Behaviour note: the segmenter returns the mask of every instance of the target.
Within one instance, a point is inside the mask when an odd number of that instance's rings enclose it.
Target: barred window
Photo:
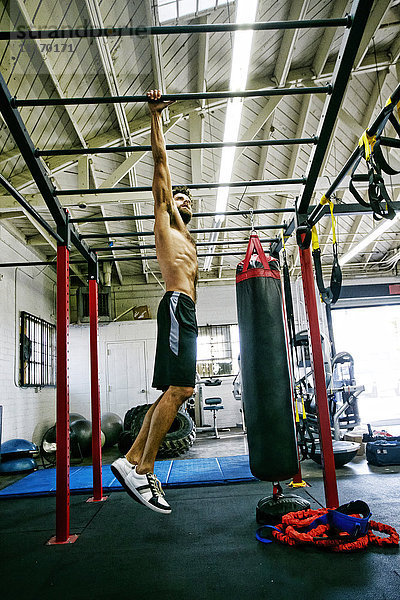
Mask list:
[[[199,327],[199,334],[197,344],[197,369],[199,376],[203,378],[221,375],[229,375],[238,373],[239,334],[237,325],[224,325],[222,326],[205,326]]]
[[[55,386],[56,382],[56,327],[44,320],[22,311],[20,325],[20,385],[24,387],[34,387]]]

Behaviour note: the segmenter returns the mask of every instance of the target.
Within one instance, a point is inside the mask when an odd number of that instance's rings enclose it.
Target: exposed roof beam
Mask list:
[[[83,160],[89,158],[86,156],[81,156],[78,160],[78,185],[85,189],[89,184],[89,160]],[[115,263],[117,274],[119,281],[122,286],[122,277],[120,265],[117,263]],[[99,206],[103,217],[106,217],[107,215],[103,206]],[[104,225],[107,232],[109,232],[109,223],[104,221]],[[111,242],[111,238],[109,238],[107,242]],[[96,186],[97,188],[97,181],[95,181]],[[111,253],[114,255],[114,252]]]
[[[143,152],[139,152],[133,153],[110,174],[102,183],[98,189],[105,188],[115,187],[118,182],[136,165],[137,165],[148,152],[147,150]],[[169,131],[177,124],[180,119],[178,118],[165,127],[164,132],[164,136]],[[150,135],[144,141],[145,144],[150,144]]]
[[[368,50],[371,40],[380,26],[386,14],[390,7],[392,0],[376,0],[373,9],[372,9],[361,40],[359,48],[354,63],[356,69],[361,64]]]
[[[278,56],[275,65],[273,78],[278,86],[282,86],[285,84],[292,60],[294,50],[299,31],[298,29],[293,29],[291,30],[285,30],[283,34]],[[310,0],[296,0],[290,4],[290,8],[287,20],[300,20],[304,18],[308,8]]]
[[[189,117],[189,126],[190,142],[203,141],[204,131],[204,117],[197,113],[192,113]],[[190,149],[191,161],[191,171],[192,183],[197,182],[202,182],[203,180],[202,174],[203,162],[203,155],[204,153],[202,149]],[[193,198],[193,212],[199,212],[200,208],[198,205],[198,198]],[[198,219],[193,219],[194,227],[198,227]]]
[[[107,83],[111,96],[120,96],[121,94],[116,73],[107,38],[103,37],[98,37],[95,41],[104,71]],[[121,104],[113,104],[123,141],[130,145],[131,142],[130,129],[124,106]],[[97,0],[85,0],[87,9],[92,27],[99,28],[104,28],[104,24],[102,18],[100,8]],[[123,285],[123,281],[121,269],[119,263],[114,263],[120,284]],[[132,168],[128,170],[130,186],[134,184],[133,177]],[[103,216],[107,216],[104,208],[102,205],[101,210]],[[105,222],[106,231],[109,232],[109,224]],[[128,159],[131,153],[125,153]]]
[[[266,102],[265,106],[261,109],[256,118],[251,125],[243,135],[243,139],[250,140],[254,139],[257,134],[264,126],[266,122],[273,114],[275,110],[281,101],[283,97],[272,97]],[[246,149],[242,147],[236,150],[234,164],[235,165],[240,157]]]
[[[109,46],[108,39],[104,37],[95,38],[95,42],[97,47],[111,96],[120,96],[121,94],[115,69]],[[114,109],[122,136],[122,139],[130,144],[130,129],[125,110],[124,105],[120,104],[113,104]],[[85,0],[87,10],[89,15],[91,27],[104,29],[104,25],[101,14],[100,8],[97,0]]]
[[[297,124],[296,135],[299,133],[303,135],[305,131],[308,117],[312,102],[312,96],[305,96],[302,100],[302,104]],[[292,149],[290,161],[288,169],[288,176],[292,177],[296,169],[301,147],[300,145],[295,145]],[[282,200],[279,208],[285,208],[288,204],[290,199],[287,197]],[[277,224],[281,218],[278,214],[276,221]]]
[[[149,272],[150,270],[148,262],[146,258],[146,249],[140,249],[140,253],[143,258],[141,262],[143,274],[147,283],[149,282]],[[141,207],[140,203],[133,203],[133,211],[135,216],[141,215]],[[136,221],[136,229],[139,233],[144,230],[144,221]],[[141,245],[146,241],[141,237],[137,237],[137,243]]]
[[[197,87],[197,91],[201,92],[205,92],[207,89],[207,83],[206,85],[207,77],[208,58],[209,50],[209,34],[203,33],[198,36],[198,66]],[[208,17],[207,15],[198,19],[198,23],[205,24],[208,22]],[[205,100],[201,101],[201,106],[204,107],[205,105]]]
[[[256,179],[260,178],[261,181],[264,177],[268,159],[268,154],[269,146],[264,146],[260,148],[259,160],[257,168]],[[270,139],[271,135],[271,129],[273,121],[274,114],[272,113],[268,118],[265,123],[263,129],[264,134],[262,139],[266,140]],[[257,210],[259,207],[259,203],[262,196],[258,194],[254,196],[250,192],[248,196],[253,196],[253,205],[253,210]],[[257,219],[256,215],[254,219]]]
[[[315,55],[312,67],[312,70],[316,77],[320,77],[322,73],[327,60],[329,56],[329,51],[337,30],[333,28],[326,28],[324,30],[318,46],[318,49]],[[332,8],[330,18],[336,18],[344,16],[348,4],[348,0],[335,0],[332,4]]]
[[[120,285],[123,285],[123,278],[122,276],[120,264],[118,262],[114,262],[114,264],[116,269],[117,275]],[[106,221],[105,220],[104,225],[105,229],[108,234],[110,233],[110,223]],[[103,217],[107,217],[107,213],[105,207],[101,205],[101,212]],[[110,248],[111,252],[113,256],[116,256],[115,252]],[[111,237],[107,239],[109,240],[107,241],[111,241]]]
[[[162,55],[162,46],[158,35],[152,35],[148,37],[151,50],[152,66],[155,89],[161,89],[162,94],[166,94],[166,88],[164,76],[164,69]],[[155,5],[153,6],[152,0],[144,0],[147,20],[150,25],[156,24],[156,9]],[[168,106],[162,113],[163,122],[168,123],[170,118]]]
[[[371,123],[373,114],[379,99],[379,93],[383,86],[387,77],[390,72],[388,68],[382,71],[378,71],[376,80],[368,100],[367,108],[363,116],[362,123],[358,124],[361,129],[361,133],[365,131]],[[330,157],[335,138],[337,137],[337,130],[339,126],[341,116],[345,116],[345,120],[347,120],[347,124],[349,124],[349,120],[343,111],[343,106],[339,112],[339,116],[336,122],[320,172],[322,174]],[[355,129],[358,123],[354,120],[354,127],[351,127],[351,130]],[[350,157],[351,152],[349,154]]]
[[[347,234],[344,242],[347,247],[346,248],[346,252],[350,251],[351,247],[355,245],[356,242],[357,244],[357,239],[356,239],[360,228],[363,216],[361,215],[357,215],[354,219],[354,220],[348,233]]]
[[[302,136],[305,131],[307,122],[312,103],[312,96],[305,96],[302,100],[302,104],[297,124],[296,133],[301,133]],[[293,174],[296,170],[298,160],[301,148],[301,145],[294,145],[292,148],[291,156],[288,170],[288,174]]]
[[[397,37],[390,48],[389,52],[391,55],[392,60],[395,65],[397,64],[400,59],[400,36],[398,35]]]
[[[65,97],[64,91],[63,91],[56,75],[54,71],[49,57],[50,53],[45,52],[43,49],[45,45],[35,38],[33,42],[36,47],[37,51],[40,55],[46,70],[58,95],[61,99]],[[29,15],[35,13],[37,6],[32,0],[26,0],[26,4],[21,0],[16,0],[20,11],[27,25],[28,29],[36,29]],[[74,107],[69,106],[65,106],[64,109],[68,116],[77,137],[84,148],[87,148],[87,144],[75,118],[73,114]]]

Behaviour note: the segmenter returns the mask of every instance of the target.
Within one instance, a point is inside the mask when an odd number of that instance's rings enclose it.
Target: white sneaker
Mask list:
[[[164,498],[164,494],[160,482],[157,478],[154,473],[140,474],[136,473],[136,465],[132,465],[125,457],[117,459],[111,466],[112,472],[124,488],[133,499],[146,506],[154,511],[166,514],[171,513],[171,508]]]

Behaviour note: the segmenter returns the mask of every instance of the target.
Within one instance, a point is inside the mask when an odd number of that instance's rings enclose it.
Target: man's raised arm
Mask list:
[[[149,100],[149,108],[151,116],[151,142],[154,165],[154,171],[152,188],[153,192],[155,207],[154,205],[156,219],[158,213],[167,211],[171,215],[173,208],[172,187],[163,132],[162,121],[161,115],[164,108],[172,103],[172,101],[165,102],[161,100],[161,92],[158,90],[152,90],[147,93]]]

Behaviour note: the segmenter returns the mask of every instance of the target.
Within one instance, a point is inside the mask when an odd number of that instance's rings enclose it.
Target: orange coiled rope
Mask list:
[[[365,548],[369,545],[382,547],[385,546],[399,546],[399,535],[393,527],[374,521],[369,521],[367,534],[356,538],[351,538],[348,533],[333,531],[329,524],[317,523],[314,529],[306,531],[301,531],[311,526],[313,521],[329,512],[326,508],[316,510],[308,510],[290,513],[282,517],[282,522],[274,527],[271,531],[272,537],[285,544],[290,545],[313,545],[327,549],[336,552],[349,552],[359,550]],[[389,536],[385,538],[374,534],[373,531],[378,531]],[[360,515],[350,515],[358,518]]]

